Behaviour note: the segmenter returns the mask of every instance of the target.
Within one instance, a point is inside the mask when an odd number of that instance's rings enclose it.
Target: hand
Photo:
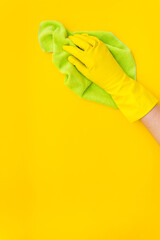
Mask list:
[[[93,82],[103,88],[109,93],[111,94],[114,101],[121,111],[127,118],[131,123],[141,118],[149,112],[158,102],[156,98],[139,83],[128,77],[120,66],[116,61],[110,52],[105,44],[94,36],[90,36],[86,34],[77,34],[69,37],[76,46],[63,46],[63,49],[73,55],[68,57],[68,59],[81,73]]]
[[[69,36],[70,40],[78,47],[70,46],[63,46],[63,49],[73,55],[68,57],[69,62],[70,62],[85,76],[93,82],[103,88],[109,93],[112,94],[114,93],[113,88],[119,87],[121,82],[126,75],[120,66],[114,58],[110,52],[105,44],[97,38],[93,36],[89,36],[88,34],[76,34],[73,36]]]

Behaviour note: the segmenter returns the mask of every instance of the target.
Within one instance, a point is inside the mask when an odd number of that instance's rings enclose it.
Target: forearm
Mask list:
[[[160,105],[157,104],[152,110],[143,117],[142,116],[141,121],[149,131],[158,143],[160,146]]]

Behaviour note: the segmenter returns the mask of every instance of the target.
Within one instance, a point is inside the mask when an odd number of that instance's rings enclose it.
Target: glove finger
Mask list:
[[[88,42],[81,38],[77,35],[78,36],[73,35],[75,36],[69,36],[69,39],[77,46],[84,50],[86,50],[90,48],[88,47],[92,47],[91,46]]]
[[[95,40],[89,39],[87,34],[75,34],[74,36],[78,37],[85,41],[93,47],[95,46]]]
[[[84,51],[83,51],[76,47],[67,45],[63,45],[63,49],[74,56],[78,59],[83,63],[84,61]]]
[[[68,59],[68,61],[74,65],[78,70],[80,72],[84,75],[86,75],[86,73],[87,69],[85,65],[73,56],[69,56]]]
[[[84,40],[88,41],[88,43],[89,43],[94,47],[98,44],[99,40],[99,39],[93,36],[86,34],[81,34],[81,38],[82,36]]]

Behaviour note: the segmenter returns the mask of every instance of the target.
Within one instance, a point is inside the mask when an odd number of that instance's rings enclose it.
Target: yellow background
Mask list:
[[[0,83],[1,125],[0,134],[1,138],[0,163],[0,240],[52,240],[92,240],[121,239],[125,240],[160,239],[160,148],[150,134],[140,122],[130,124],[120,112],[99,104],[81,99],[64,85],[64,77],[52,63],[52,56],[43,52],[38,42],[38,32],[40,22],[46,20],[57,20],[64,24],[70,31],[81,30],[96,30],[111,31],[132,50],[136,61],[137,69],[137,79],[159,98],[160,94],[160,76],[159,72],[160,40],[160,4],[159,0],[143,1],[138,0],[90,1],[82,0],[78,2],[61,0],[62,1],[1,1],[0,8],[1,76]]]

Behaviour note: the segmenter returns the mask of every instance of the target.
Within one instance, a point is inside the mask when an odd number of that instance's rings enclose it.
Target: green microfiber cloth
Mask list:
[[[67,36],[77,33],[81,34],[82,33],[86,33],[90,35],[94,36],[98,38],[105,43],[109,50],[128,76],[136,80],[136,71],[135,62],[132,54],[129,48],[127,47],[110,32],[100,31],[79,31],[71,32],[64,27],[60,22],[54,21],[45,21],[40,24],[39,33],[39,41],[41,46],[44,51],[49,52],[53,52],[53,61],[61,73],[65,74],[65,85],[67,86],[81,97],[85,99],[94,101],[114,108],[118,108],[117,107],[111,96],[106,91],[95,84],[88,79],[77,70],[76,67],[71,64],[68,60],[69,53],[68,53],[62,49],[62,46],[66,44],[75,46]]]

